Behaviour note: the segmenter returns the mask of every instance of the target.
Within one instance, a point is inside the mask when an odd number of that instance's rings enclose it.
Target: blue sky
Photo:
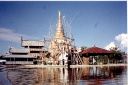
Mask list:
[[[76,46],[85,46],[90,47],[94,45],[98,46],[99,47],[104,47],[114,40],[116,36],[122,33],[126,33],[127,31],[127,6],[125,1],[115,1],[91,2],[87,1],[81,2],[56,2],[58,1],[53,2],[49,1],[50,2],[45,2],[41,1],[43,2],[0,2],[0,52],[7,51],[9,47],[20,47],[20,43],[18,41],[19,36],[23,35],[25,39],[38,39],[38,40],[42,39],[48,35],[50,24],[52,24],[52,28],[56,30],[56,26],[58,15],[58,10],[60,10],[65,17],[68,22],[72,21],[71,25],[71,29],[73,37],[74,37]]]

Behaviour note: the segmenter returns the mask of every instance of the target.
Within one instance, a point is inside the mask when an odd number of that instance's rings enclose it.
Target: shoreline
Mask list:
[[[115,66],[128,66],[128,64],[106,64],[102,65],[71,65],[71,68],[80,67],[102,67]]]
[[[18,68],[68,68],[68,66],[66,65],[14,65],[17,69]],[[106,64],[104,65],[70,65],[70,68],[78,68],[91,67],[105,67],[118,66],[128,66],[128,64]],[[13,66],[13,65],[9,65],[9,66]],[[8,65],[6,66],[8,67]]]

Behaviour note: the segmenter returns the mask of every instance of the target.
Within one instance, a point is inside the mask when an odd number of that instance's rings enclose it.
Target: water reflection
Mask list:
[[[110,85],[118,85],[116,84],[121,85],[126,85],[126,79],[127,81],[126,77],[127,79],[126,72],[126,67],[89,67],[85,68],[74,68],[69,70],[69,80],[72,84],[73,85],[78,85],[82,83],[82,85],[84,84],[85,85],[105,85],[103,84],[107,85],[105,84]],[[122,75],[123,76],[125,75],[125,79],[124,76],[122,79]],[[121,80],[124,79],[124,81]]]
[[[78,68],[52,68],[34,69],[18,69],[14,68],[12,69],[8,69],[8,73],[7,74],[9,79],[12,83],[14,85],[125,85],[126,83],[126,67],[120,66],[122,67],[96,67]]]

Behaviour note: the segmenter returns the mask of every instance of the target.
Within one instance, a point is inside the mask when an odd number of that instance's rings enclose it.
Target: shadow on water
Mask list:
[[[7,72],[5,66],[0,65],[0,85],[12,85],[11,82],[11,80],[10,82],[8,78],[7,75],[8,77]]]
[[[11,81],[12,85],[125,85],[126,83],[126,76],[127,78],[126,71],[126,67],[122,66],[120,67],[95,67],[77,68],[48,68],[36,69],[27,69],[9,68],[7,71],[7,78]],[[6,82],[8,80],[4,78]],[[0,82],[1,80],[3,78],[0,78]],[[6,84],[9,85],[11,84]],[[4,73],[3,75],[5,75]],[[4,83],[3,85],[5,85]]]

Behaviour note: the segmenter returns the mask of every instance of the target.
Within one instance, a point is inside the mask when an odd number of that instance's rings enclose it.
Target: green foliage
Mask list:
[[[81,49],[81,51],[87,49],[87,47],[86,46],[82,46]]]
[[[110,49],[113,54],[113,55],[110,56],[110,61],[113,61],[113,63],[117,63],[118,61],[123,60],[123,55],[126,53],[118,49],[120,48],[116,47],[115,47]]]

